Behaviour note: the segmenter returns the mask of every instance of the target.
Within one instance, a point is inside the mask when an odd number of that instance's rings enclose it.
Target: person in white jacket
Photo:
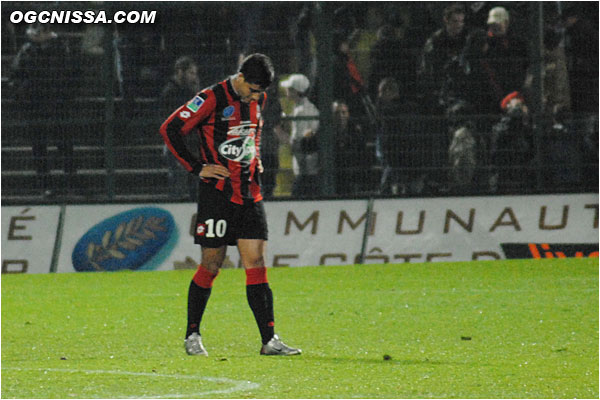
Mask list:
[[[292,196],[297,197],[304,197],[310,194],[318,184],[318,180],[319,164],[316,137],[319,126],[319,111],[314,104],[305,96],[310,86],[310,82],[307,77],[301,74],[293,74],[279,84],[286,89],[288,98],[293,101],[295,105],[292,115],[294,117],[312,117],[312,118],[292,121],[291,126],[291,133],[290,137],[293,157],[293,170],[295,177],[292,189]]]

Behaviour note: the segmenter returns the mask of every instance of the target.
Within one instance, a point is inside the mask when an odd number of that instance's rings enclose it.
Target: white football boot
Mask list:
[[[203,345],[201,337],[198,333],[194,332],[189,336],[185,340],[184,344],[187,355],[197,355],[208,356],[207,352]]]
[[[300,355],[303,350],[290,347],[283,343],[277,335],[274,335],[272,339],[266,344],[261,347],[260,354],[263,355],[282,355],[286,356],[295,355]]]

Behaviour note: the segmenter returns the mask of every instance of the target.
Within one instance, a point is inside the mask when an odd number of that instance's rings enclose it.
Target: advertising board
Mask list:
[[[2,240],[2,273],[46,273],[50,272],[57,234],[57,229],[59,221],[60,206],[31,206],[7,207],[3,206],[1,218]]]
[[[514,196],[416,199],[383,199],[375,201],[365,254],[365,264],[388,263],[485,260],[513,258],[582,257],[598,257],[598,195]],[[158,205],[96,205],[67,207],[58,271],[109,271],[122,269],[151,270],[195,269],[200,260],[200,248],[193,243],[196,204],[162,204]],[[272,267],[353,264],[359,261],[366,220],[367,200],[312,201],[275,201],[265,203],[269,224],[269,240],[267,252],[267,265]],[[224,267],[240,267],[237,249],[229,247]]]

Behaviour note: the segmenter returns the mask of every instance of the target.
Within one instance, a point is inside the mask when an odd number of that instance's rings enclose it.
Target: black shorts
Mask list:
[[[194,238],[195,243],[204,247],[217,248],[226,245],[237,245],[237,239],[255,239],[268,240],[267,222],[263,202],[248,202],[241,205],[230,202],[219,190],[209,185],[200,182],[197,214]]]

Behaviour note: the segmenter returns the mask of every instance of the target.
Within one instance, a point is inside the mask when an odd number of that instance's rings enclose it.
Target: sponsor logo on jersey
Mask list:
[[[239,162],[247,165],[255,158],[256,154],[255,139],[251,136],[244,136],[242,137],[232,138],[222,143],[218,149],[219,153],[225,158],[229,160]]]
[[[235,110],[234,106],[229,106],[224,109],[222,115],[224,116],[220,119],[223,121],[227,121],[233,119],[233,117],[232,117],[235,111]]]
[[[187,108],[191,110],[193,112],[197,112],[204,102],[204,100],[203,98],[199,96],[195,96],[187,105]]]
[[[180,114],[179,114],[182,119],[186,119],[190,117],[191,116],[190,112],[186,111],[181,111]]]
[[[229,129],[227,133],[228,136],[254,136],[256,132],[257,124],[254,124],[249,121],[242,121],[240,125],[234,126]]]

